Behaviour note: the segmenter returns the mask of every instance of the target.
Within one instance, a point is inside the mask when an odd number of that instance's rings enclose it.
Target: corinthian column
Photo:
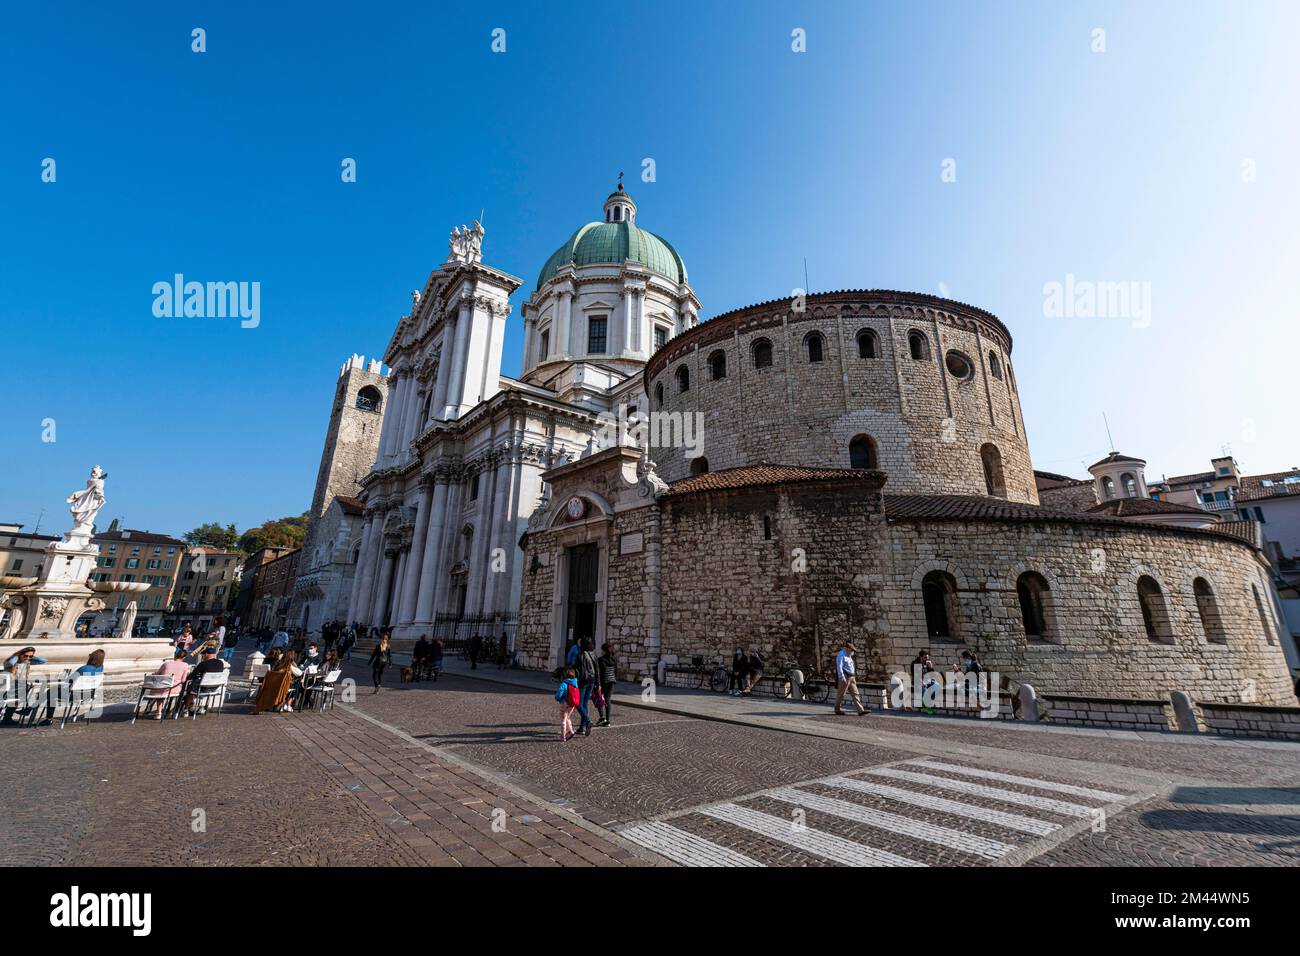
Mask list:
[[[414,532],[405,571],[401,604],[398,616],[399,624],[409,624],[415,619],[425,537],[427,533],[433,490],[427,483],[417,505],[417,514]]]

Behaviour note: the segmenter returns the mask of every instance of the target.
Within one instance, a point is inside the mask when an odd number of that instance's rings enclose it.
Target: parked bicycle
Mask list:
[[[687,664],[669,665],[665,667],[665,674],[681,674],[684,686],[702,689],[707,685],[714,692],[725,692],[729,686],[730,674],[720,661],[706,661],[703,656],[696,656]]]
[[[784,668],[784,674],[774,675],[770,678],[770,685],[774,696],[779,699],[794,697],[794,682],[790,675],[792,671],[799,670],[804,674],[800,686],[802,699],[820,703],[827,702],[835,682],[815,671],[804,671],[795,661],[789,661]]]

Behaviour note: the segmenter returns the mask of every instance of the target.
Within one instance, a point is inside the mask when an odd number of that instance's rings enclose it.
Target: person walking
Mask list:
[[[340,657],[342,661],[350,662],[353,648],[356,642],[356,629],[352,628],[345,633],[340,644]]]
[[[477,632],[470,637],[468,644],[468,653],[471,664],[471,669],[477,669],[477,662],[482,651],[482,638]]]
[[[380,636],[379,641],[369,657],[369,664],[372,669],[372,676],[374,687],[373,693],[377,694],[380,689],[384,668],[392,663],[392,657],[389,645],[389,635],[385,633]]]
[[[228,630],[222,622],[223,618],[218,618],[218,631],[221,635],[222,643],[221,659],[229,663],[232,662],[239,642],[239,637],[233,628]]]
[[[835,670],[837,681],[837,697],[834,711],[836,715],[843,716],[844,712],[842,708],[844,699],[847,694],[857,710],[858,716],[866,716],[868,712],[861,702],[856,682],[854,655],[856,651],[855,645],[850,641],[845,641],[836,657]]]
[[[498,669],[506,669],[509,654],[507,633],[504,630],[499,637],[497,649],[497,665]]]
[[[414,681],[420,681],[428,666],[428,660],[430,652],[430,647],[427,635],[422,634],[412,649],[411,656],[412,677]]]
[[[588,706],[595,688],[597,677],[597,668],[591,640],[584,638],[576,672],[580,694],[578,708],[580,723],[577,733],[590,737],[592,726]]]
[[[580,698],[580,691],[577,685],[574,669],[567,666],[562,672],[560,685],[555,694],[555,700],[561,704],[562,716],[561,739],[565,743],[575,735],[572,724],[572,715]]]
[[[602,652],[596,662],[599,693],[598,702],[600,706],[601,719],[598,726],[605,727],[611,726],[612,720],[612,696],[617,679],[617,662],[612,643],[607,640],[602,647]]]

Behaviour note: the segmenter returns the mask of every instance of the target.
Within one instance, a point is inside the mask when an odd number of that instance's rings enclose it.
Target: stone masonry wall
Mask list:
[[[859,434],[871,435],[879,447],[879,467],[889,475],[891,493],[987,494],[980,448],[990,442],[1000,450],[1008,499],[1037,504],[1037,492],[1009,357],[1010,342],[1003,328],[954,302],[949,310],[873,300],[870,293],[811,296],[803,313],[788,309],[787,304],[758,306],[716,319],[674,339],[656,355],[646,370],[651,410],[703,415],[703,455],[712,471],[762,462],[820,467],[848,467],[850,439]],[[652,452],[662,476],[670,482],[690,474],[690,452],[680,444]],[[961,352],[973,367],[973,375],[959,380],[944,365],[949,351]],[[875,330],[878,344],[877,358],[859,358],[856,334],[865,329]],[[929,358],[912,360],[907,337],[914,330],[927,336]],[[771,367],[754,367],[753,346],[765,338],[774,347]],[[809,361],[806,338],[815,332],[824,337],[823,362]],[[713,380],[708,359],[720,351],[726,358],[726,377]],[[679,389],[678,369],[689,372],[689,389]],[[658,386],[663,388],[664,403],[657,402]]]
[[[951,665],[966,646],[976,650],[983,664],[1008,679],[1031,682],[1038,692],[1165,700],[1172,690],[1186,690],[1196,699],[1281,704],[1293,701],[1287,667],[1274,626],[1261,620],[1250,585],[1263,589],[1260,560],[1250,547],[1209,533],[1096,524],[900,521],[889,528],[886,603],[890,640],[884,663],[889,672],[905,668],[921,649],[929,648],[938,665]],[[958,583],[960,642],[928,638],[919,580],[933,569],[948,571]],[[1026,570],[1040,573],[1050,585],[1048,608],[1050,642],[1037,642],[1026,639],[1016,589],[1017,577]],[[1148,640],[1137,594],[1137,579],[1146,573],[1156,579],[1163,592],[1173,644]],[[1203,576],[1212,587],[1227,643],[1208,642],[1193,595],[1194,578]]]

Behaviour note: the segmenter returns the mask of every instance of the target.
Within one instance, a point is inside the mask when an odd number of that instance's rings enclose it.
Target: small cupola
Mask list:
[[[621,171],[620,172],[616,191],[609,196],[604,204],[605,222],[610,223],[628,222],[634,224],[637,210],[636,204],[624,190]]]

